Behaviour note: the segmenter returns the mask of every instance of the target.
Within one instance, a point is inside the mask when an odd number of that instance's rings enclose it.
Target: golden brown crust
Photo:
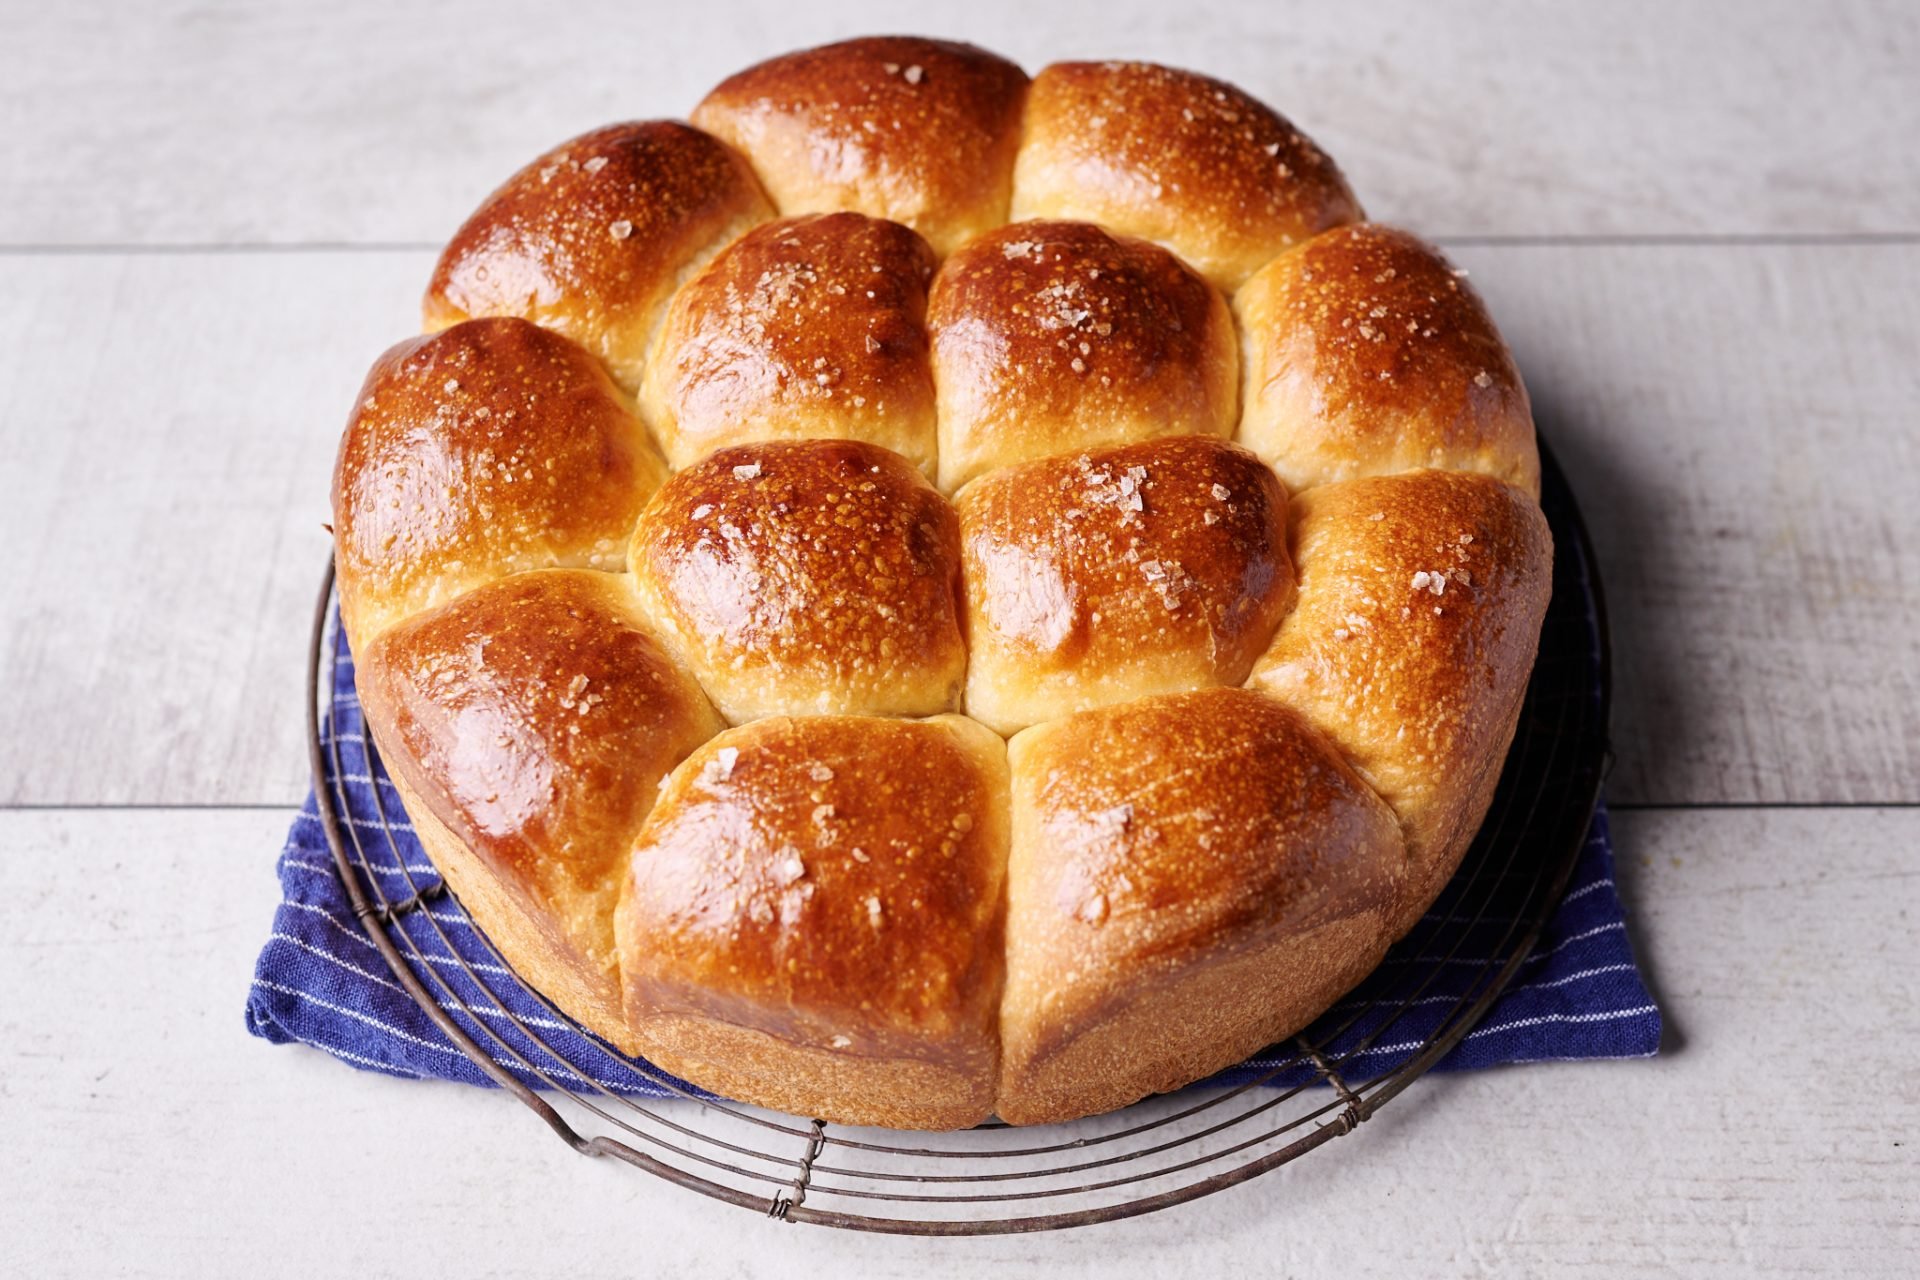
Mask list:
[[[1197,75],[1139,63],[1060,63],[1037,78],[967,44],[890,37],[830,44],[750,67],[709,94],[695,121],[614,125],[555,148],[491,195],[443,253],[424,305],[431,336],[395,347],[375,368],[341,445],[334,494],[340,598],[366,715],[428,856],[505,959],[559,1008],[625,1051],[723,1096],[840,1122],[927,1128],[1063,1121],[1192,1082],[1301,1027],[1359,980],[1442,889],[1485,813],[1511,740],[1552,582],[1527,393],[1484,307],[1436,251],[1409,235],[1366,223],[1336,167],[1290,124],[1236,89]]]
[[[765,720],[724,733],[677,769],[635,846],[617,924],[628,1019],[646,1052],[672,1071],[695,1059],[701,1080],[746,1096],[842,1122],[957,1127],[983,1120],[991,1104],[997,1050],[996,1019],[1002,975],[1001,919],[1006,850],[1006,769],[1003,743],[970,720],[949,716],[927,721],[834,717]],[[867,1090],[875,1077],[890,1087]]]
[[[647,508],[634,535],[630,558],[643,601],[732,723],[780,713],[930,715],[956,707],[967,661],[959,617],[958,527],[953,511],[921,474],[896,453],[855,441],[807,440],[763,443],[724,449],[670,479]]]
[[[923,239],[904,226],[851,212],[779,220],[748,231],[692,278],[674,297],[642,385],[641,409],[673,466],[683,469],[720,446],[802,436],[858,439],[892,448],[932,475],[935,457],[935,408],[925,323],[927,291],[936,260]]]
[[[1190,72],[1138,62],[1054,63],[1035,76],[1028,98],[1025,133],[1015,170],[1012,215],[1016,220],[1039,217],[1085,220],[1170,247],[1222,289],[1232,290],[1275,254],[1320,232],[1361,218],[1361,209],[1334,162],[1291,123],[1232,85]]]
[[[967,712],[1002,733],[1070,712],[1146,694],[1241,682],[1270,639],[1292,595],[1292,570],[1286,547],[1286,498],[1274,475],[1245,449],[1207,437],[1174,437],[1029,464],[989,474],[958,497],[971,655],[967,689]]]
[[[992,468],[1077,449],[1179,434],[1230,435],[1237,407],[1237,356],[1231,315],[1221,295],[1171,254],[1154,245],[1083,223],[1029,221],[986,234],[954,254],[935,279],[928,314],[940,408],[940,478],[947,491]]]
[[[1482,471],[1538,495],[1539,469],[1529,398],[1510,353],[1477,293],[1438,251],[1408,233],[1373,223],[1328,232],[1274,260],[1245,285],[1234,299],[1244,343],[1245,409],[1237,438],[1272,464],[1290,489],[1421,467]]]
[[[665,776],[686,754],[723,727],[701,691],[643,628],[625,578],[590,571],[548,570],[510,576],[392,627],[357,656],[356,679],[366,715],[393,771],[483,868],[486,885],[503,891],[520,913],[541,924],[546,949],[532,975],[544,990],[574,985],[599,994],[591,1007],[603,1015],[618,984],[611,923],[624,857]],[[480,876],[455,857],[461,874],[456,890],[485,895]],[[490,915],[509,921],[513,910],[501,903]]]
[[[551,150],[512,176],[468,218],[442,253],[423,302],[425,325],[432,330],[474,316],[520,316],[569,335],[603,360],[628,392],[638,387],[647,345],[668,296],[683,275],[745,229],[774,213],[742,157],[708,134],[675,120],[608,125]]]
[[[1013,793],[1012,840],[1008,877],[1007,982],[1001,1013],[1003,1060],[997,1112],[1012,1123],[1042,1123],[1104,1111],[1224,1068],[1306,1024],[1378,961],[1387,944],[1382,925],[1397,902],[1405,872],[1405,847],[1392,814],[1304,719],[1273,701],[1243,690],[1220,689],[1148,698],[1042,725],[1017,736],[1010,746]]]
[[[741,71],[720,84],[695,109],[692,120],[745,152],[783,214],[853,210],[912,226],[944,255],[970,237],[1005,221],[1027,76],[1011,62],[967,44],[912,37],[871,37],[786,54]]]
[[[619,569],[637,515],[666,472],[646,433],[598,364],[574,343],[525,321],[504,318],[473,321],[396,345],[375,362],[343,436],[334,475],[333,505],[337,568],[347,633],[357,647],[393,621],[505,573],[551,565]]]
[[[1487,772],[1497,775],[1524,695],[1551,589],[1552,538],[1539,507],[1527,494],[1481,474],[1421,470],[1327,486],[1297,495],[1291,512],[1299,601],[1254,669],[1251,684],[1300,711],[1330,738],[1397,812],[1406,831],[1415,874],[1391,936],[1398,936],[1418,918],[1458,865],[1492,794]]]

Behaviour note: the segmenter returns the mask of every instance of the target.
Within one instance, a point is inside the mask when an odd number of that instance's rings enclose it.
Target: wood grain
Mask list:
[[[1516,346],[1543,424],[1583,495],[1612,596],[1619,672],[1614,797],[1627,803],[1920,802],[1920,506],[1911,496],[1920,465],[1920,365],[1910,357],[1920,325],[1920,245],[1459,246],[1457,250]],[[0,455],[25,478],[0,506],[0,673],[22,732],[0,737],[0,804],[293,802],[305,789],[299,713],[308,604],[326,553],[327,483],[336,437],[367,362],[408,328],[428,253],[350,253],[0,256]]]
[[[870,0],[821,4],[681,5],[666,13],[600,0],[536,21],[509,0],[396,6],[381,0],[225,6],[170,0],[148,5],[12,4],[0,16],[0,244],[440,242],[503,176],[560,139],[616,119],[683,115],[721,77],[769,53],[840,36],[909,27],[974,40],[1033,66],[1064,58],[1140,57],[1205,69],[1267,99],[1331,149],[1373,213],[1441,236],[1920,232],[1920,97],[1911,88],[1920,53],[1920,10],[1896,0],[1684,5],[1652,0],[1577,6],[1522,4],[1248,5],[1219,0],[1193,5],[983,0],[944,13]]]
[[[1920,1014],[1907,956],[1920,879],[1886,857],[1920,842],[1920,811],[1624,813],[1616,824],[1632,926],[1674,1030],[1665,1054],[1652,1062],[1548,1064],[1421,1081],[1353,1136],[1255,1183],[1166,1214],[1085,1232],[975,1242],[894,1240],[783,1226],[693,1196],[624,1166],[576,1158],[535,1119],[495,1092],[361,1075],[309,1049],[270,1047],[241,1035],[239,1010],[276,893],[268,863],[287,813],[0,813],[0,966],[14,995],[0,1007],[0,1122],[11,1156],[0,1168],[0,1233],[36,1275],[101,1275],[131,1264],[147,1274],[397,1275],[568,1272],[673,1276],[793,1274],[795,1267],[843,1276],[1217,1275],[1908,1275],[1920,1238],[1912,1028]]]

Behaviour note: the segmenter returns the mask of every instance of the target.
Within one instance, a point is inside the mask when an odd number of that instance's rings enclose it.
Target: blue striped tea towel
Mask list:
[[[278,868],[283,895],[253,980],[246,1010],[248,1029],[269,1041],[310,1043],[357,1067],[403,1076],[492,1083],[396,982],[354,916],[311,795],[292,824]],[[1458,1070],[1534,1060],[1643,1057],[1657,1052],[1662,1019],[1636,969],[1616,888],[1605,809],[1593,821],[1568,889],[1543,935],[1506,992],[1436,1068]],[[518,983],[454,899],[443,894],[398,917],[402,951],[411,945],[436,1001],[502,1066],[530,1084],[589,1087],[581,1074],[622,1093],[657,1097],[696,1092],[626,1058],[567,1023]],[[1464,887],[1458,880],[1379,970],[1308,1032],[1351,1082],[1374,1078],[1407,1060],[1485,974],[1487,956],[1501,953],[1516,917],[1456,912]],[[344,795],[343,820],[387,902],[401,902],[440,883],[376,758],[369,753],[349,655],[336,620],[331,641],[337,661],[331,712],[321,728],[331,775],[338,748],[337,795]],[[1283,1045],[1216,1076],[1215,1083],[1297,1083],[1310,1077]]]

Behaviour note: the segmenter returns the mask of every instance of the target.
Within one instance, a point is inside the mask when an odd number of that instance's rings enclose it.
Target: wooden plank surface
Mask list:
[[[438,242],[506,174],[560,139],[613,119],[684,114],[717,79],[767,53],[843,35],[909,27],[970,38],[1033,66],[1068,57],[1143,57],[1207,69],[1266,97],[1334,151],[1375,214],[1451,236],[1920,232],[1920,97],[1911,86],[1920,55],[1920,9],[1896,0],[1690,4],[1637,0],[1599,5],[1408,3],[1385,5],[1126,4],[1105,0],[980,0],[943,12],[862,0],[818,4],[680,5],[667,10],[596,0],[531,20],[525,6],[501,0],[412,6],[380,0],[232,5],[171,1],[137,5],[11,3],[0,10],[0,117],[8,122],[0,184],[0,244]]]
[[[1619,664],[1615,798],[1628,803],[1920,802],[1920,452],[1919,245],[1758,245],[1466,245],[1456,249],[1512,337],[1547,431],[1585,500],[1611,593]],[[363,252],[0,255],[0,454],[26,478],[0,507],[0,675],[25,732],[0,737],[0,804],[292,803],[304,790],[300,687],[311,596],[326,554],[327,484],[338,429],[370,358],[407,331],[429,253]]]
[[[973,1243],[874,1239],[776,1224],[671,1188],[627,1167],[577,1158],[531,1117],[497,1093],[365,1076],[305,1048],[270,1047],[242,1036],[240,1008],[276,893],[268,859],[288,816],[281,812],[0,812],[0,962],[12,980],[0,1013],[0,1121],[10,1155],[0,1166],[0,1235],[36,1275],[101,1275],[133,1263],[145,1274],[397,1275],[571,1273],[718,1276],[1114,1275],[1239,1275],[1908,1275],[1920,1240],[1911,1030],[1920,1014],[1908,955],[1920,884],[1911,868],[1890,872],[1886,852],[1920,845],[1920,811],[1623,813],[1617,830],[1634,931],[1673,1031],[1666,1054],[1647,1063],[1544,1064],[1420,1082],[1353,1136],[1250,1185],[1157,1217],[1083,1232]]]

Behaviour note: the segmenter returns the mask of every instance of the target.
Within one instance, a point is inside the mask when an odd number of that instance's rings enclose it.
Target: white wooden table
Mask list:
[[[865,0],[741,6],[331,3],[257,7],[0,0],[0,1115],[0,1270],[25,1274],[929,1274],[1514,1274],[1913,1274],[1920,1251],[1920,1022],[1915,978],[1920,802],[1920,9],[1892,4],[1316,5],[973,0],[940,19]],[[758,56],[840,35],[905,27],[966,36],[1036,66],[1058,56],[1142,56],[1212,70],[1272,100],[1336,153],[1373,213],[1440,237],[1491,299],[1594,524],[1616,618],[1619,882],[1672,1035],[1655,1062],[1539,1065],[1420,1083],[1353,1139],[1238,1190],[1154,1218],[1053,1237],[953,1242],[870,1239],[766,1223],[609,1164],[577,1159],[499,1095],[377,1078],[245,1036],[239,1010],[276,895],[272,857],[303,787],[302,659],[337,431],[370,357],[407,331],[437,243],[494,182],[549,143],[606,120],[684,112],[711,81]]]

